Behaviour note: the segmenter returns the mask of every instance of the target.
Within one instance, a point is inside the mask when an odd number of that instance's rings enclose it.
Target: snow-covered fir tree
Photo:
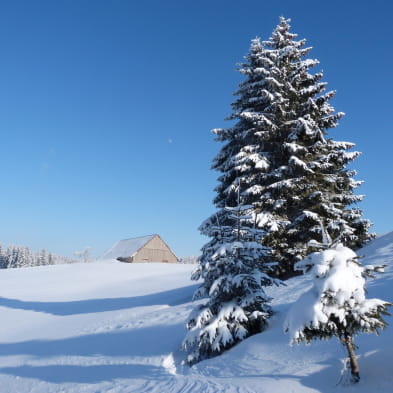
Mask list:
[[[311,252],[308,242],[321,242],[320,222],[322,221],[331,237],[352,248],[356,248],[372,237],[368,232],[370,222],[362,218],[362,211],[352,205],[362,200],[362,196],[355,195],[354,190],[362,183],[353,179],[355,172],[347,169],[346,165],[355,159],[360,153],[347,151],[355,145],[348,142],[339,142],[327,137],[327,131],[337,126],[343,112],[335,113],[329,102],[334,96],[334,91],[326,92],[326,83],[322,82],[323,72],[311,74],[310,70],[318,64],[317,60],[306,58],[311,48],[305,47],[305,40],[296,40],[297,35],[290,33],[289,20],[281,18],[269,41],[262,42],[257,38],[252,41],[251,48],[239,70],[246,77],[235,94],[239,97],[232,105],[233,112],[229,119],[237,121],[231,128],[214,130],[218,140],[226,143],[214,161],[213,168],[221,172],[215,203],[217,207],[233,206],[237,181],[242,180],[242,197],[246,203],[253,206],[258,217],[258,224],[268,232],[263,238],[263,244],[272,250],[272,259],[279,262],[278,274],[284,277],[293,275],[293,264]]]
[[[295,269],[311,273],[314,286],[307,292],[302,295],[289,311],[285,324],[285,330],[290,332],[291,341],[299,343],[303,341],[309,342],[315,339],[327,339],[336,336],[347,349],[351,372],[351,382],[359,382],[359,368],[355,352],[355,347],[353,337],[360,332],[370,333],[385,328],[386,324],[382,317],[390,303],[377,299],[367,299],[365,295],[365,277],[372,277],[372,272],[383,272],[383,266],[361,266],[355,253],[340,243],[324,251],[312,253],[305,260],[295,263]]]
[[[38,264],[39,266],[43,266],[47,264],[48,260],[48,254],[46,250],[45,249],[41,249],[43,250],[39,251],[38,258]]]
[[[264,287],[280,283],[268,275],[269,265],[264,263],[265,249],[261,244],[261,240],[264,233],[257,225],[257,218],[252,205],[242,205],[240,195],[240,185],[233,192],[238,193],[236,202],[224,207],[204,222],[200,228],[201,232],[212,239],[202,248],[202,255],[199,259],[199,266],[193,274],[192,278],[196,280],[202,278],[203,282],[195,294],[193,298],[207,297],[207,301],[200,305],[191,313],[187,325],[189,331],[183,343],[183,348],[188,352],[187,363],[192,364],[206,358],[214,356],[231,347],[243,339],[264,329],[272,312],[271,308],[268,304],[270,300],[264,291]]]

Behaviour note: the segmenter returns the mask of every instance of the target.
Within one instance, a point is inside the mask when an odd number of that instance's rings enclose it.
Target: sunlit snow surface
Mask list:
[[[178,350],[185,335],[184,322],[193,306],[189,301],[196,287],[189,279],[193,265],[157,264],[129,264],[113,261],[5,270],[0,271],[0,393],[43,393],[52,392],[73,393],[182,392],[254,392],[263,393],[300,392],[331,392],[390,393],[393,385],[393,322],[391,317],[386,317],[391,326],[378,337],[374,335],[361,335],[356,337],[362,381],[356,386],[335,386],[339,380],[344,352],[337,340],[314,342],[311,346],[301,345],[289,346],[289,337],[283,333],[283,322],[290,305],[312,285],[308,278],[298,278],[290,280],[287,287],[274,288],[268,293],[274,297],[273,306],[276,312],[267,331],[246,340],[217,358],[206,360],[190,368],[180,364],[184,354]],[[377,239],[357,254],[365,255],[364,264],[387,263],[386,273],[368,283],[369,297],[376,297],[393,302],[393,232]]]

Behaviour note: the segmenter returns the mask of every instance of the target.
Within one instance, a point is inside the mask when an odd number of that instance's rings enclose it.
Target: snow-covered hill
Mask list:
[[[67,393],[190,392],[251,392],[266,393],[291,392],[295,393],[328,392],[390,393],[393,385],[393,325],[378,336],[362,335],[356,337],[362,381],[355,386],[345,387],[337,386],[345,354],[337,340],[290,347],[281,327],[288,308],[312,283],[305,277],[290,280],[288,286],[271,290],[276,312],[267,331],[246,340],[221,356],[201,362],[191,368],[180,365],[184,354],[178,351],[185,333],[184,322],[193,305],[189,302],[196,285],[189,280],[192,265],[154,264],[127,264],[114,261],[104,261],[92,263],[5,270],[0,271],[0,393],[36,393],[59,392]],[[393,232],[377,239],[359,253],[365,255],[364,264],[384,263],[389,265],[386,272],[368,285],[369,295],[393,302]],[[387,317],[388,322],[392,325],[392,317]]]

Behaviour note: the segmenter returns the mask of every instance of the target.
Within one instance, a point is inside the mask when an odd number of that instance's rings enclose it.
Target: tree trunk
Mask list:
[[[351,335],[345,334],[341,339],[341,340],[343,344],[346,348],[347,349],[350,362],[351,374],[351,379],[353,383],[357,383],[360,379],[358,362],[355,353],[353,339]]]

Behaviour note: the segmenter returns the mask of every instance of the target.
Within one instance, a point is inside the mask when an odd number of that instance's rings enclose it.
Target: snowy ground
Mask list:
[[[185,333],[184,322],[193,305],[189,301],[195,288],[189,277],[193,266],[164,264],[128,264],[111,261],[92,263],[4,270],[0,272],[0,393],[38,393],[59,392],[66,393],[191,392],[215,393],[220,392],[296,393],[329,392],[391,393],[393,384],[393,326],[388,327],[380,336],[360,335],[356,339],[361,370],[361,382],[356,386],[336,386],[340,376],[344,352],[337,340],[290,347],[282,326],[285,315],[292,302],[311,285],[307,278],[291,279],[287,287],[271,291],[276,312],[267,331],[246,340],[221,356],[200,363],[191,368],[180,365],[183,354],[178,350]],[[360,253],[367,256],[363,263],[385,263],[390,265],[384,275],[369,284],[369,295],[393,302],[393,232],[376,240]]]

